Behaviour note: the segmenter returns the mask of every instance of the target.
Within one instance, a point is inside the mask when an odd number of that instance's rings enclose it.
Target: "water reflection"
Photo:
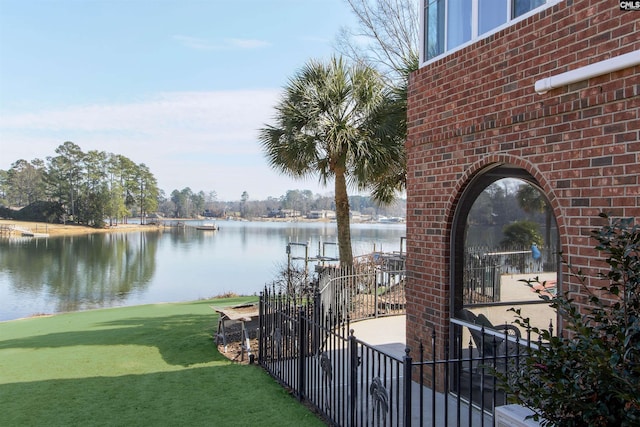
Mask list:
[[[315,256],[319,242],[336,242],[337,236],[336,225],[331,223],[262,223],[220,222],[221,231],[199,231],[192,227],[167,229],[161,232],[97,234],[85,236],[59,237],[44,239],[0,239],[0,321],[44,313],[82,310],[90,308],[191,300],[206,298],[228,292],[247,295],[259,293],[266,284],[271,282],[286,263],[286,246],[288,242],[311,242],[310,255]],[[354,224],[352,230],[354,253],[361,254],[376,249],[390,251],[399,250],[400,240],[406,233],[403,225],[370,225]]]
[[[512,314],[505,315],[505,304],[510,303],[526,312],[536,327],[546,327],[555,316],[554,310],[522,281],[537,278],[542,282],[546,282],[550,292],[556,292],[558,281],[558,259],[557,255],[558,231],[548,200],[538,187],[524,180],[511,178],[504,178],[491,183],[476,197],[468,213],[465,231],[462,288],[458,302],[465,308],[486,316],[494,325],[513,321]]]
[[[33,296],[44,295],[55,304],[54,312],[73,311],[89,308],[114,305],[122,301],[129,293],[143,291],[148,285],[156,270],[156,254],[159,237],[157,233],[119,233],[117,234],[97,234],[86,236],[73,236],[45,239],[16,239],[0,241],[0,271],[11,271],[12,290],[23,298],[24,302]]]

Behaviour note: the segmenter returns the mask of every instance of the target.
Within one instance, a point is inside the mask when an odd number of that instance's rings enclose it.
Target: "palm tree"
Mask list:
[[[406,190],[406,151],[404,146],[407,130],[407,105],[408,89],[410,74],[418,69],[418,57],[406,59],[405,66],[396,70],[399,77],[390,87],[387,81],[390,93],[390,99],[385,108],[381,110],[384,116],[378,130],[396,139],[394,146],[399,148],[398,152],[394,154],[394,161],[379,169],[378,174],[372,177],[373,185],[372,197],[378,204],[389,204],[393,202],[397,193]]]
[[[260,130],[259,139],[270,165],[285,174],[298,178],[317,175],[323,184],[333,178],[340,259],[341,265],[351,265],[353,260],[350,231],[349,204],[347,189],[348,183],[360,189],[372,188],[386,195],[380,188],[388,184],[389,171],[403,169],[397,164],[404,161],[404,134],[398,135],[399,124],[393,120],[397,115],[388,113],[397,107],[397,100],[385,86],[378,72],[363,64],[348,65],[340,58],[333,57],[328,63],[310,61],[285,85],[283,98],[276,107],[275,123]]]

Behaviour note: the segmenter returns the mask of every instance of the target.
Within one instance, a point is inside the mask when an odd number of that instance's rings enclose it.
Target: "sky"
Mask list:
[[[18,159],[32,160],[55,156],[55,149],[66,141],[74,142],[84,151],[97,150],[123,155],[138,164],[144,163],[157,178],[159,187],[167,193],[189,187],[193,191],[216,191],[219,200],[239,200],[245,190],[252,201],[278,197],[293,189],[309,190],[324,195],[334,192],[332,185],[323,188],[315,178],[299,181],[283,175],[269,167],[258,141],[259,129],[273,122],[274,109],[287,82],[309,59],[326,59],[335,53],[335,40],[341,26],[356,27],[356,21],[344,0],[0,0],[0,169],[7,170]]]

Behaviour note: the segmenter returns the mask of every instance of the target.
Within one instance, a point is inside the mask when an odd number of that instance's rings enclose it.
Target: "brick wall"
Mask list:
[[[485,39],[421,68],[412,77],[409,94],[407,154],[408,158],[407,267],[409,274],[407,304],[407,344],[415,349],[420,341],[428,342],[434,328],[442,341],[437,343],[440,349],[444,348],[449,325],[451,236],[454,214],[462,192],[473,176],[494,163],[508,163],[524,169],[536,179],[550,201],[558,226],[561,248],[572,264],[587,271],[597,267],[590,231],[599,226],[598,213],[604,211],[620,216],[640,218],[640,67],[631,68],[552,90],[542,96],[534,92],[536,80],[640,49],[640,12],[619,11],[618,1],[566,0]],[[577,289],[576,284],[563,268],[563,289]]]

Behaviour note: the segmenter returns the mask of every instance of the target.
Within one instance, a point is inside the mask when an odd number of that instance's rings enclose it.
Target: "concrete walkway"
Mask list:
[[[425,385],[421,390],[420,383],[412,381],[412,425],[444,426],[445,412],[448,412],[448,422],[449,426],[464,425],[492,425],[491,415],[487,413],[483,416],[477,408],[470,409],[467,403],[453,395],[434,391]],[[406,341],[406,315],[399,315],[365,320],[351,323],[350,327],[354,330],[354,336],[360,341],[398,360],[402,361],[405,355]],[[403,374],[399,373],[396,377],[390,378],[387,387],[394,383],[396,393],[404,394],[403,387]],[[372,360],[364,360],[362,371],[370,371],[366,363],[376,363]],[[385,360],[384,364],[394,364],[389,360]],[[403,420],[399,420],[399,425],[403,425]]]
[[[349,326],[354,330],[354,335],[358,340],[362,341],[391,356],[401,359],[405,355],[406,341],[406,315],[398,315],[365,320],[354,322]]]

